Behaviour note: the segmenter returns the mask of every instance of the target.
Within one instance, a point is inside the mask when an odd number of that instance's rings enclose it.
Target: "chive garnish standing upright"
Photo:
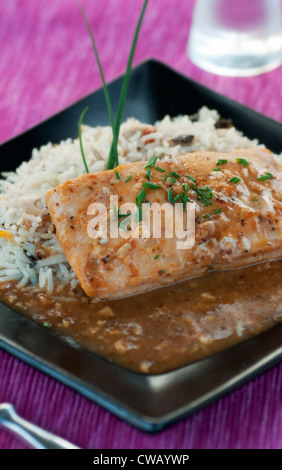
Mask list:
[[[135,32],[131,48],[128,61],[125,75],[123,80],[121,92],[119,101],[117,114],[115,128],[115,133],[118,139],[122,116],[126,97],[128,88],[131,71],[132,64],[135,51],[140,30],[143,19],[148,2],[148,0],[145,0],[140,15]],[[114,145],[114,140],[112,143],[110,154]],[[118,165],[118,161],[116,161],[115,164]],[[109,169],[111,168],[106,168]]]
[[[113,114],[108,91],[98,53],[92,32],[84,11],[81,5],[78,4],[84,18],[90,36],[103,84],[103,87],[112,128],[113,138],[112,142],[106,167],[107,170],[112,169],[119,164],[117,147],[120,128],[123,111],[128,88],[132,64],[135,51],[140,30],[142,22],[148,2],[148,0],[145,0],[141,12],[137,25],[134,36],[130,52],[125,75],[123,81],[117,112],[116,121],[114,122]]]
[[[115,164],[118,165],[117,143],[118,139],[118,134],[116,131],[112,108],[108,91],[101,63],[98,52],[92,32],[88,21],[85,13],[83,8],[79,3],[79,7],[83,16],[88,32],[90,36],[93,48],[98,66],[100,75],[102,80],[104,93],[107,107],[112,129],[113,135],[113,143],[111,147],[108,159],[107,165],[107,169],[114,168]]]
[[[79,119],[78,126],[78,135],[79,139],[80,147],[82,158],[84,165],[86,173],[89,174],[89,171],[85,156],[83,147],[81,131],[81,127],[83,119],[83,118],[85,114],[89,108],[87,106],[82,112]]]

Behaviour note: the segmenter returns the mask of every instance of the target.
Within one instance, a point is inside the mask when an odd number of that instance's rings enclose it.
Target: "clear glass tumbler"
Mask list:
[[[280,0],[197,0],[194,11],[192,26],[188,43],[188,54],[193,63],[205,70],[222,75],[237,76],[243,76],[254,75],[272,70],[282,64],[282,31],[281,8]]]

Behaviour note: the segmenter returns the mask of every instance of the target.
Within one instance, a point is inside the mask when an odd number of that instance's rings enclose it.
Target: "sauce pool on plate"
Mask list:
[[[79,287],[70,294],[66,286],[61,290],[50,295],[36,287],[27,287],[19,289],[11,282],[3,283],[0,287],[0,300],[34,321],[55,332],[65,339],[76,345],[95,353],[120,366],[140,373],[162,373],[211,355],[219,351],[230,347],[279,323],[282,318],[282,290],[280,286],[282,271],[282,259],[235,270],[211,272],[199,277],[143,294],[113,301],[101,301],[87,297]]]

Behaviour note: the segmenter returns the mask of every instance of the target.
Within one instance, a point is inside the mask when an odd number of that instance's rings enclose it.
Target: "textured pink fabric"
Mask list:
[[[157,435],[147,435],[135,429],[57,381],[16,359],[7,353],[0,350],[0,401],[11,401],[25,418],[86,448],[282,448],[282,364],[210,406]],[[76,0],[9,0],[0,4],[0,141],[4,141],[30,127],[98,88],[101,84],[90,42]],[[150,0],[135,57],[135,65],[150,57],[159,59],[206,85],[278,120],[282,120],[282,69],[252,78],[224,78],[204,72],[191,64],[186,55],[186,47],[194,0]],[[81,0],[95,33],[107,81],[124,72],[131,40],[141,6],[141,0]],[[23,448],[23,444],[8,432],[0,429],[0,448]]]

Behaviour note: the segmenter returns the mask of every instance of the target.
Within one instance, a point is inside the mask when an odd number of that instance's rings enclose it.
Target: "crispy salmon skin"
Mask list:
[[[56,228],[56,236],[83,289],[88,296],[103,299],[125,297],[199,275],[211,269],[229,269],[281,257],[282,253],[282,229],[281,225],[282,203],[282,176],[280,168],[269,150],[256,148],[237,150],[230,153],[196,152],[180,156],[168,161],[161,160],[153,161],[149,167],[146,161],[119,166],[118,169],[83,175],[56,187],[48,192],[46,200],[52,221]],[[195,245],[189,249],[177,249],[177,237],[143,238],[112,238],[108,237],[91,238],[86,230],[93,215],[87,214],[90,205],[96,202],[103,203],[108,210],[108,219],[115,217],[119,219],[120,213],[110,214],[110,195],[118,197],[118,204],[142,202],[163,204],[169,202],[175,211],[176,202],[182,202],[184,206],[193,202],[195,209]]]

